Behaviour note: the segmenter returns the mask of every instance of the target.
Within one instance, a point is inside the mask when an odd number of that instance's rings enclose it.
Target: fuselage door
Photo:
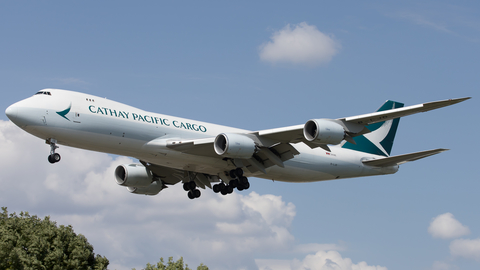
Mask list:
[[[75,111],[74,116],[73,122],[76,123],[81,123],[80,118],[80,113],[76,112]]]

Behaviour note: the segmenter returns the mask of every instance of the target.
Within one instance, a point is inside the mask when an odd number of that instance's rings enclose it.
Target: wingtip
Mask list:
[[[456,103],[462,102],[466,100],[471,99],[471,97],[464,97],[464,98],[450,99]]]

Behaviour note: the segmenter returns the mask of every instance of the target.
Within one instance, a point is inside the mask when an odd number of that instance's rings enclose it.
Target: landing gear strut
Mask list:
[[[45,142],[48,144],[50,144],[51,151],[50,149],[50,154],[48,157],[48,161],[53,164],[54,163],[59,162],[61,158],[60,154],[56,153],[55,152],[56,149],[59,148],[56,144],[57,141],[54,139],[49,139]]]
[[[248,179],[248,178],[243,176],[243,171],[240,167],[230,171],[229,174],[230,177],[233,178],[227,185],[223,182],[218,184],[215,184],[212,188],[215,193],[219,193],[219,192],[223,195],[229,194],[232,193],[235,188],[240,191],[248,189],[250,186]]]

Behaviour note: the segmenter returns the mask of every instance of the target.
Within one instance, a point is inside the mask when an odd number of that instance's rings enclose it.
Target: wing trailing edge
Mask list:
[[[378,167],[385,167],[397,165],[400,165],[407,162],[414,161],[420,159],[437,154],[450,150],[448,149],[433,149],[435,150],[430,150],[401,155],[388,157],[379,159],[366,160],[362,161],[365,165],[373,166]]]

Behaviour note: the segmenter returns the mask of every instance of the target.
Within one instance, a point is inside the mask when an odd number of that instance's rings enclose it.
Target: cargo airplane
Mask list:
[[[390,155],[400,117],[432,110],[462,102],[470,98],[450,99],[404,107],[402,103],[388,100],[376,112],[337,119],[312,119],[301,125],[256,131],[251,131],[150,112],[107,99],[84,93],[55,89],[45,89],[8,107],[5,112],[9,119],[19,127],[29,133],[44,140],[50,147],[49,163],[58,163],[62,157],[56,152],[58,145],[62,145],[136,158],[140,163],[119,165],[114,172],[116,182],[135,194],[156,195],[164,188],[181,182],[190,200],[201,196],[199,188],[211,188],[215,193],[228,194],[235,190],[247,190],[250,186],[247,176],[289,182],[308,182],[377,175],[392,174],[398,171],[399,165],[443,152],[448,149],[436,149],[395,156]]]

